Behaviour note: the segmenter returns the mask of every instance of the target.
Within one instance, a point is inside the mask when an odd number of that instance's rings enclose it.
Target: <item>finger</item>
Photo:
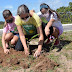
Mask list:
[[[9,52],[10,51],[7,51],[7,55]]]
[[[8,55],[10,52],[11,51],[8,51]]]
[[[25,55],[29,55],[29,52],[25,52]]]
[[[34,57],[37,57],[37,52],[35,52]]]
[[[7,52],[4,53],[7,54]]]
[[[34,57],[36,57],[36,54],[34,52]]]
[[[37,57],[37,53],[36,56],[34,57]]]

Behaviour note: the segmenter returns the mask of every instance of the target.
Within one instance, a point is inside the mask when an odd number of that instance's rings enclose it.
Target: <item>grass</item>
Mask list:
[[[17,70],[21,68],[17,66],[13,66],[12,70]]]
[[[68,31],[70,32],[62,32],[64,33],[60,36],[60,40],[61,42],[59,46],[55,47],[51,45],[53,49],[50,51],[49,50],[49,55],[45,56],[47,57],[55,61],[55,62],[60,64],[60,66],[59,67],[55,67],[54,70],[48,70],[45,72],[55,72],[53,71],[57,70],[57,68],[59,68],[63,70],[63,72],[65,72],[66,71],[67,72],[67,69],[65,66],[66,66],[65,62],[63,65],[61,61],[62,59],[60,61],[61,56],[65,56],[67,60],[68,62],[68,60],[72,60],[72,31]],[[28,62],[26,63],[30,64],[29,61],[36,59],[31,55],[27,58],[28,60]],[[7,70],[7,68],[3,68],[2,67],[1,65],[0,68],[2,68],[3,70],[3,71]],[[15,58],[17,56],[13,55],[12,54],[11,58]],[[13,70],[17,70],[18,68],[19,67],[14,67]],[[0,46],[2,46],[1,43],[1,36],[0,39]],[[61,49],[58,53],[57,50],[59,49],[61,48]],[[21,54],[18,54],[18,56],[21,56]],[[24,58],[20,60],[25,60],[25,58]],[[33,67],[34,65],[36,63],[33,63]],[[34,72],[32,70],[29,72]],[[9,59],[6,60],[9,62]],[[72,68],[72,67],[70,68],[71,70]],[[25,70],[23,71],[25,72]],[[30,65],[30,67],[31,67],[31,66]],[[60,71],[59,70],[59,72],[60,72]]]
[[[7,57],[6,62],[10,62],[10,58],[8,58]]]
[[[8,67],[4,67],[3,66],[2,71],[0,71],[1,72],[8,72]]]
[[[56,63],[57,61],[59,57],[60,56],[56,56],[53,54],[49,54],[51,55],[46,56],[52,60],[54,60]]]
[[[53,72],[53,70],[48,70],[45,72]]]
[[[4,24],[0,24],[0,29],[3,29]]]
[[[0,35],[0,47],[2,47],[2,37]]]
[[[16,55],[11,55],[11,58],[16,58]]]

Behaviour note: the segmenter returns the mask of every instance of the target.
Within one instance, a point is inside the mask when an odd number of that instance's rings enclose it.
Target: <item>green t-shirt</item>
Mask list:
[[[15,24],[18,25],[22,26],[24,34],[27,35],[31,35],[35,34],[36,30],[37,27],[41,26],[41,23],[40,18],[35,12],[32,17],[31,16],[28,22],[24,22],[20,17],[18,14],[15,19]]]

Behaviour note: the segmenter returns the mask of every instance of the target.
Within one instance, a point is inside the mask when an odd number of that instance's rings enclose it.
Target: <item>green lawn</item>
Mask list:
[[[3,29],[4,24],[0,24],[0,29]]]
[[[2,37],[0,35],[0,47],[2,47]]]
[[[50,54],[45,57],[47,57],[59,64],[59,66],[54,68],[54,70],[48,70],[45,72],[56,72],[54,71],[59,72],[71,72],[72,70],[72,31],[68,32],[63,32],[63,33],[60,37],[60,45],[55,47],[55,46],[52,47],[53,49],[47,53],[49,53]],[[7,72],[9,68],[2,68],[2,72],[6,71]],[[0,39],[0,46],[2,46],[1,43],[1,36]],[[17,69],[17,72],[21,72],[22,71],[18,71]],[[13,58],[16,56],[11,56]],[[15,69],[14,70],[16,70],[16,66],[15,68],[14,66]],[[34,71],[29,71],[32,72]],[[51,45],[50,47],[51,49]],[[32,57],[31,59],[33,59]],[[23,71],[25,72],[25,70]],[[1,67],[0,66],[0,68],[1,68]],[[14,71],[14,72],[15,72],[16,71]]]

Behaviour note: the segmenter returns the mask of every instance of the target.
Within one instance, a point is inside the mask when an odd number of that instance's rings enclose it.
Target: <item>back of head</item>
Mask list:
[[[3,15],[4,19],[9,17],[9,16],[13,14],[9,11],[11,10],[7,10],[7,9],[3,11]]]
[[[17,11],[17,15],[22,15],[20,14],[24,13],[22,14],[29,13],[29,10],[27,6],[23,4],[19,6]]]

